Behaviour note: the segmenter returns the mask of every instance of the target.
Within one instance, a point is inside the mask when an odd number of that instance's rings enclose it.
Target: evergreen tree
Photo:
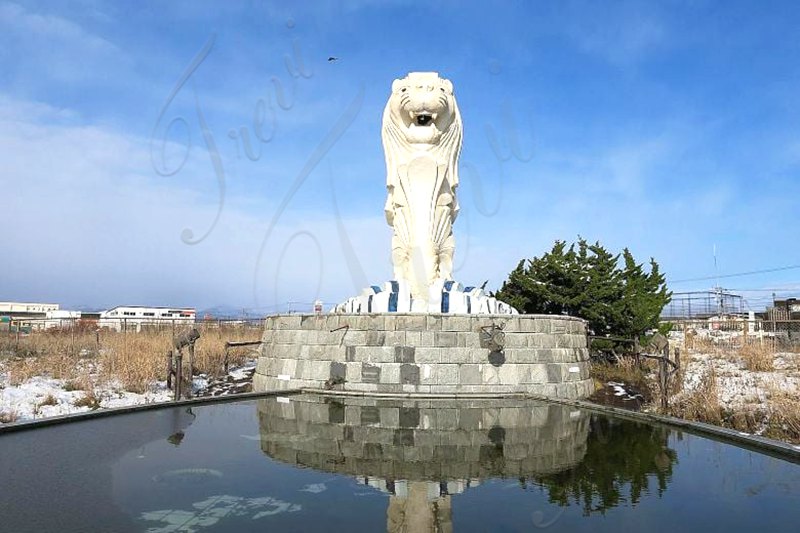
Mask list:
[[[591,245],[582,237],[568,248],[565,241],[556,241],[552,249],[544,255],[520,262],[495,296],[515,307],[522,313],[565,314],[586,319],[590,334],[623,336],[629,338],[640,336],[646,331],[657,327],[660,313],[671,297],[657,263],[650,258],[650,272],[645,271],[642,264],[637,263],[627,248],[620,254],[613,254],[597,242]]]

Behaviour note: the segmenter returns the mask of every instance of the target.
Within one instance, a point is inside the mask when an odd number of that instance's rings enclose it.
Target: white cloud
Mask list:
[[[302,198],[298,196],[280,221],[265,248],[258,277],[259,294],[252,293],[257,255],[271,215],[268,207],[255,215],[247,202],[244,210],[235,196],[227,196],[220,221],[207,239],[196,245],[186,245],[179,236],[188,227],[197,235],[203,234],[214,219],[217,207],[213,186],[204,193],[195,189],[196,184],[209,182],[208,154],[196,150],[182,171],[187,175],[175,181],[155,175],[151,167],[147,141],[103,127],[57,123],[50,119],[61,112],[43,104],[17,102],[0,98],[0,160],[4,161],[0,187],[4,192],[4,219],[13,221],[13,231],[0,231],[0,249],[11,259],[0,279],[0,292],[5,298],[53,300],[71,304],[161,303],[204,306],[217,304],[268,305],[290,300],[312,301],[317,295],[317,271],[322,270],[321,296],[337,300],[354,292],[331,213],[302,210]],[[389,237],[374,230],[383,225],[377,215],[374,219],[343,219],[356,251],[374,250]],[[388,277],[388,254],[360,258],[369,279]],[[291,239],[298,232],[309,232],[321,246],[321,265],[308,238]],[[25,110],[32,110],[29,118],[24,118]]]

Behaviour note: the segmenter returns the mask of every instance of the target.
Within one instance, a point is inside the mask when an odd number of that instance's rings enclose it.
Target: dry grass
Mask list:
[[[13,410],[7,410],[5,411],[0,411],[0,424],[12,423],[18,420],[18,414]]]
[[[719,401],[719,393],[716,373],[713,366],[709,365],[702,377],[699,386],[693,390],[672,398],[669,405],[669,414],[676,417],[719,425],[722,425],[725,418],[725,413]]]
[[[775,351],[771,344],[748,343],[738,349],[738,354],[741,359],[745,369],[756,372],[765,372],[774,370],[774,365]]]
[[[770,428],[767,433],[769,437],[800,443],[800,399],[785,393],[774,394],[770,402],[771,412]]]
[[[647,402],[652,401],[652,381],[649,376],[653,366],[651,361],[643,359],[641,367],[637,365],[634,357],[619,357],[616,363],[602,362],[593,362],[590,369],[590,375],[601,387],[608,382],[619,382],[627,384],[633,387],[642,394]]]
[[[66,380],[72,390],[93,390],[93,384],[90,375],[96,375],[102,382],[116,381],[126,390],[133,392],[145,392],[153,381],[166,380],[166,355],[172,348],[172,329],[124,333],[112,331],[50,331],[35,332],[21,336],[18,344],[15,336],[0,336],[0,357],[5,356],[4,366],[10,385],[17,385],[35,376],[44,376]],[[201,335],[195,346],[194,368],[196,372],[216,376],[222,372],[226,341],[247,340],[260,340],[260,328],[228,327],[206,327],[198,324]],[[249,349],[231,349],[229,362],[231,366],[240,365],[253,355]]]
[[[94,389],[88,389],[84,395],[73,402],[73,405],[77,407],[87,407],[93,410],[100,408],[101,404],[101,400],[95,393]]]

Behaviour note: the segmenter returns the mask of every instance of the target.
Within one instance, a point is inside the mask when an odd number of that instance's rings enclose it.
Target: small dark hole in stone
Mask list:
[[[496,446],[503,446],[506,434],[505,429],[501,426],[494,426],[489,430],[488,435],[489,440]]]
[[[488,360],[493,366],[498,367],[502,366],[506,360],[504,352],[500,351],[493,351],[488,355]]]

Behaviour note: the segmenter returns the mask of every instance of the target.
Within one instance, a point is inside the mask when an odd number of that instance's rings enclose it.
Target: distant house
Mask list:
[[[161,326],[193,324],[196,317],[196,310],[191,308],[134,306],[118,306],[102,312],[101,311],[97,326],[122,331],[123,329],[141,331],[143,327],[156,327]]]
[[[800,320],[800,299],[796,298],[787,298],[783,299],[773,299],[773,305],[767,309],[767,318],[770,320],[779,321]]]

